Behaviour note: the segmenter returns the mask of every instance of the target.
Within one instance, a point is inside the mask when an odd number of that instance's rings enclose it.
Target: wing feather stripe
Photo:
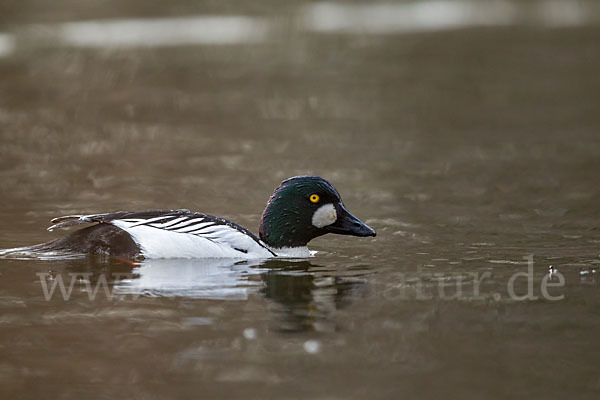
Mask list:
[[[176,231],[182,228],[199,223],[205,220],[203,219],[205,218],[189,218],[189,219],[180,223],[163,228],[161,229],[173,230],[171,231]]]
[[[216,225],[214,224],[209,224],[207,225],[197,229],[187,232],[189,234],[200,235],[208,233],[205,230],[208,228],[214,227]]]
[[[203,229],[210,225],[214,225],[214,224],[203,222],[205,223],[200,223],[190,224],[178,229],[174,230],[175,232],[184,233],[189,233],[192,231],[196,230]]]
[[[152,224],[152,226],[161,229],[169,229],[173,226],[178,224],[181,222],[186,221],[190,219],[189,217],[178,217],[178,218],[163,224]]]
[[[150,224],[157,221],[163,220],[166,218],[172,218],[175,216],[167,216],[161,215],[163,216],[160,216],[148,219],[144,219],[140,220],[141,222],[136,223],[130,227],[134,227],[139,225],[143,225]]]

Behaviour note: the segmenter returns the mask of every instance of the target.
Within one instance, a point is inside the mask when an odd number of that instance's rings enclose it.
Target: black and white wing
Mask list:
[[[113,225],[127,232],[140,248],[143,256],[147,258],[266,258],[276,256],[256,236],[246,229],[226,219],[187,210],[152,210],[136,212],[119,212],[102,214],[82,215],[74,215],[57,218],[52,220],[53,225],[47,229],[52,230],[87,223],[104,223]]]

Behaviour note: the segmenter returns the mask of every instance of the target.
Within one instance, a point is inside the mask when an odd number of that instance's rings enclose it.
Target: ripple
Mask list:
[[[521,265],[527,265],[528,263],[528,261],[526,260],[522,261],[504,260],[488,260],[487,262],[495,264],[502,264]]]

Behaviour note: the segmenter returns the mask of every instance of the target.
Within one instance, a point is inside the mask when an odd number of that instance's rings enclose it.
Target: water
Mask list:
[[[308,173],[324,176],[337,186],[349,210],[379,232],[377,238],[323,236],[310,244],[318,253],[310,259],[239,263],[219,260],[150,260],[138,264],[104,258],[32,260],[0,259],[0,392],[3,398],[215,397],[342,398],[597,398],[600,393],[598,332],[600,243],[599,218],[600,125],[599,30],[593,2],[581,2],[586,18],[559,2],[510,2],[515,18],[478,27],[461,13],[460,26],[407,30],[402,23],[390,30],[315,29],[305,18],[332,4],[240,5],[172,6],[130,1],[102,8],[39,4],[35,11],[16,4],[1,19],[0,98],[0,249],[44,242],[63,233],[45,231],[51,218],[67,214],[163,208],[187,208],[229,218],[257,233],[260,214],[271,191],[286,177]],[[105,46],[66,44],[57,39],[56,28],[75,21],[126,20],[135,22],[164,16],[175,22],[180,16],[243,16],[256,36],[222,43],[123,45],[107,41]],[[68,287],[74,278],[68,302],[57,287],[49,300],[45,291],[60,279]],[[362,15],[369,7],[333,8],[335,15]],[[528,259],[533,259],[531,300],[518,300],[528,294]],[[565,14],[573,23],[543,23]],[[488,8],[473,13],[485,21]],[[557,14],[552,4],[572,10]],[[559,269],[549,277],[548,265]]]

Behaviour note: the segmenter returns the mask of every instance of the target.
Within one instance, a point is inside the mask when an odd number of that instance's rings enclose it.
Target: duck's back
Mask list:
[[[22,251],[64,253],[102,254],[119,257],[134,258],[140,257],[151,258],[266,258],[275,256],[255,235],[246,229],[225,219],[186,210],[152,210],[137,212],[120,212],[103,214],[66,216],[52,220],[56,224],[47,229],[52,230],[87,223],[98,224],[74,232],[64,237],[39,245],[18,249]]]
[[[46,243],[17,249],[12,249],[12,253],[17,253],[31,256],[85,254],[96,254],[133,259],[139,258],[142,256],[139,245],[134,241],[129,233],[115,226],[108,224],[98,224],[80,229],[60,238],[55,239]],[[6,253],[11,253],[11,250],[7,250]]]

